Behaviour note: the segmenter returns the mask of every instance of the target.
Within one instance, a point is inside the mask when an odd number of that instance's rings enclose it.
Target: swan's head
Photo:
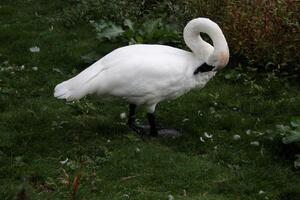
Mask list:
[[[208,59],[207,64],[215,67],[214,70],[215,71],[219,70],[223,68],[228,64],[229,60],[229,51],[222,51],[218,52],[214,52]]]

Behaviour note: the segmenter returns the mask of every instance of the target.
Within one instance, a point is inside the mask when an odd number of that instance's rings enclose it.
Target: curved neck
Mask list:
[[[228,46],[225,38],[221,30],[217,24],[210,20],[206,18],[197,18],[192,20],[185,26],[183,34],[184,40],[187,46],[192,50],[195,55],[206,62],[209,58],[211,56],[215,55],[219,52],[223,51],[228,52]],[[211,38],[213,42],[213,46],[203,40],[200,35],[201,32],[206,34]]]

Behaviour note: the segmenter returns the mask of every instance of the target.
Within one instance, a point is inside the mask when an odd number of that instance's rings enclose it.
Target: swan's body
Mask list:
[[[197,18],[188,23],[184,31],[184,38],[187,45],[191,48],[193,52],[189,52],[184,50],[164,45],[134,45],[118,48],[102,58],[76,76],[68,80],[61,83],[56,86],[54,96],[60,99],[65,99],[69,101],[79,99],[89,94],[104,95],[110,95],[125,98],[130,103],[138,106],[143,104],[147,106],[148,113],[154,113],[156,104],[163,100],[176,98],[196,87],[202,88],[216,73],[216,69],[224,67],[227,64],[229,55],[227,44],[220,28],[213,22],[205,18]],[[195,74],[194,71],[205,63],[214,66],[214,70]],[[199,34],[201,32],[205,32],[213,39],[214,47],[202,40]]]
[[[161,45],[132,45],[127,47],[118,48],[95,63],[77,76],[57,86],[55,95],[59,98],[64,98],[68,100],[72,100],[79,99],[88,94],[106,95],[107,94],[125,98],[131,103],[138,105],[144,104],[151,107],[155,106],[159,102],[165,99],[172,99],[180,96],[196,86],[203,87],[216,72],[207,72],[195,77],[193,73],[197,67],[205,63],[193,55],[193,53],[172,47]]]

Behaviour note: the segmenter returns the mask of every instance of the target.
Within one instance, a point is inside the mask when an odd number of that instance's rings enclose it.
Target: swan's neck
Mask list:
[[[207,62],[210,56],[217,55],[219,51],[220,52],[224,51],[228,52],[228,46],[225,38],[221,30],[217,24],[206,18],[197,18],[192,20],[188,23],[184,29],[184,33],[183,34],[186,45],[192,50],[196,57],[197,57]],[[206,34],[211,38],[213,42],[213,46],[203,40],[200,35],[201,32]]]

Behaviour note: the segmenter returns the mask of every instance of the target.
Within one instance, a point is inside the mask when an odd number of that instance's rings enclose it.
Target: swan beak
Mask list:
[[[219,69],[225,68],[224,67],[228,64],[229,60],[229,52],[223,51],[225,52],[221,52],[218,57],[219,60],[221,64],[221,66],[219,66]]]

